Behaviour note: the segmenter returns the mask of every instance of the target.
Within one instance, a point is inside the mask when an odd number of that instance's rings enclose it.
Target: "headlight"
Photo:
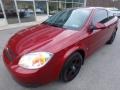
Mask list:
[[[53,54],[48,52],[37,52],[33,53],[29,53],[21,57],[21,58],[18,64],[20,66],[27,69],[37,69],[42,67],[47,64],[50,59],[52,58]]]

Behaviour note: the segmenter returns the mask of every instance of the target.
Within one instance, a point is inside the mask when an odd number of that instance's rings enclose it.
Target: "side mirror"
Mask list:
[[[92,32],[97,29],[105,29],[106,27],[104,24],[100,23],[96,23],[96,25],[90,25],[89,28],[89,32]]]
[[[100,23],[96,23],[95,27],[97,28],[95,29],[105,29],[106,27],[104,24]]]

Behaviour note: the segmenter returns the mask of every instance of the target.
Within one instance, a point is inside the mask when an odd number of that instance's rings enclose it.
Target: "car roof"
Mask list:
[[[106,8],[102,7],[81,7],[77,8],[73,8],[76,9],[88,9],[92,10],[97,9],[103,9],[108,10]],[[72,7],[71,9],[73,9]]]
[[[110,8],[106,7],[107,10],[110,10],[115,11],[120,9],[113,7],[114,8]]]
[[[81,9],[94,11],[96,9],[103,9],[108,11],[110,11],[103,7],[78,7],[74,8],[68,8],[64,10],[72,10]]]

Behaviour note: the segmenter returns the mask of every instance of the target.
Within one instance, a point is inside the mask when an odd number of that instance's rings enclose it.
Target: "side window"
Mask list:
[[[114,16],[114,13],[110,11],[108,11],[108,17],[110,17]]]
[[[113,12],[109,11],[108,12],[108,21],[114,18],[114,16]]]
[[[95,15],[93,19],[93,25],[94,25],[99,22],[101,23],[105,23],[107,20],[108,16],[108,12],[107,11],[103,9],[100,9],[95,11]]]

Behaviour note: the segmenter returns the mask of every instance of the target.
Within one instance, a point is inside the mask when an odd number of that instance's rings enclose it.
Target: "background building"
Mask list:
[[[21,23],[26,22],[39,21],[48,16],[49,15],[51,15],[61,10],[68,8],[72,8],[84,6],[86,5],[85,2],[86,4],[85,0],[0,0],[0,26],[11,24]]]
[[[115,0],[0,0],[0,26],[4,26],[6,25],[22,23],[27,22],[32,22],[37,21],[41,22],[42,21],[46,18],[49,16],[47,15],[51,15],[57,12],[67,8],[73,8],[87,6],[98,6],[102,7],[100,6],[107,7],[112,7],[116,6],[116,7],[120,8],[120,0],[119,1]],[[113,2],[114,1],[116,2]]]
[[[120,0],[87,0],[87,6],[97,6],[102,7],[100,6],[105,7],[116,7],[120,9]]]

